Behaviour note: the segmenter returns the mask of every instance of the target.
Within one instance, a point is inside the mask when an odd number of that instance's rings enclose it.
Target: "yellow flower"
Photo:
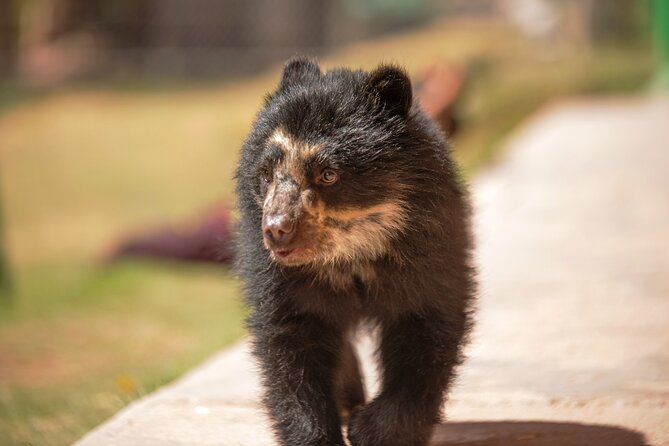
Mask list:
[[[123,393],[130,394],[135,392],[137,388],[137,384],[134,378],[128,375],[121,375],[116,378],[116,385]]]

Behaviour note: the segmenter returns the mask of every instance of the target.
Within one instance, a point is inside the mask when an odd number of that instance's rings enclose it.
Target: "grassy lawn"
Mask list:
[[[181,221],[220,201],[233,202],[232,177],[238,149],[265,92],[277,81],[277,67],[252,78],[223,84],[143,89],[104,86],[66,89],[0,108],[0,190],[5,217],[5,235],[16,288],[10,300],[0,305],[0,445],[67,445],[133,400],[174,379],[208,355],[243,335],[243,310],[236,281],[225,268],[132,262],[104,268],[99,261],[117,237],[130,229],[165,221]],[[325,67],[341,64],[369,68],[381,61],[399,61],[415,76],[439,59],[474,67],[460,107],[462,130],[454,142],[467,175],[492,159],[510,130],[543,102],[565,95],[639,90],[650,76],[651,58],[647,50],[636,48],[569,51],[547,58],[544,49],[523,40],[501,25],[471,23],[448,26],[435,24],[417,31],[347,47],[322,60]]]
[[[73,265],[61,271],[55,267],[26,272],[26,277],[19,277],[22,287],[20,297],[35,297],[28,305],[34,307],[4,319],[0,328],[0,354],[3,383],[0,387],[0,444],[28,444],[45,445],[69,443],[132,400],[175,378],[215,350],[241,336],[243,332],[240,323],[241,310],[235,283],[226,272],[210,268],[175,267],[130,262],[107,271],[79,270]]]

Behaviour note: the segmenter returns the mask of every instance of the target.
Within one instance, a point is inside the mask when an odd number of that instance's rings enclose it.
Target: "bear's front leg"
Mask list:
[[[441,405],[454,367],[458,361],[459,344],[465,331],[464,314],[459,321],[447,321],[437,315],[428,316],[410,315],[381,328],[380,352],[383,371],[381,393],[370,403],[353,414],[349,423],[348,437],[352,446],[422,446],[427,445],[435,423],[439,422]]]
[[[334,377],[341,347],[343,343],[342,334],[337,328],[308,315],[301,315],[277,322],[266,322],[252,327],[255,335],[255,353],[259,358],[262,365],[266,406],[269,410],[275,432],[282,446],[344,446],[340,419],[334,395]]]

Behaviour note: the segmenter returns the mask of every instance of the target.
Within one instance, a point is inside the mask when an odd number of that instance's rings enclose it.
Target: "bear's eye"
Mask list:
[[[327,185],[331,185],[337,182],[339,177],[337,173],[334,170],[330,169],[324,169],[321,173],[318,179],[321,184]]]
[[[271,169],[267,168],[263,168],[260,173],[262,178],[263,182],[268,183],[272,182],[273,177],[273,173]]]

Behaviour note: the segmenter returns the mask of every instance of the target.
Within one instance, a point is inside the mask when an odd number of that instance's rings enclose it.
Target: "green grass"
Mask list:
[[[640,91],[647,84],[651,71],[651,60],[649,53],[633,48],[623,49],[598,49],[591,53],[576,54],[566,59],[562,58],[548,61],[538,61],[515,56],[509,60],[486,61],[468,87],[462,100],[460,115],[465,131],[454,141],[461,162],[470,173],[499,156],[503,141],[520,122],[549,101],[566,97],[605,94],[622,94]]]
[[[67,445],[132,400],[172,380],[216,350],[241,337],[243,312],[236,281],[225,268],[132,262],[104,268],[99,262],[115,240],[128,230],[164,221],[175,222],[191,218],[218,201],[233,201],[232,175],[239,147],[265,92],[276,82],[278,66],[258,76],[225,84],[160,88],[123,88],[117,84],[66,89],[35,97],[15,91],[0,95],[0,185],[8,253],[14,275],[15,293],[0,305],[0,445]],[[644,85],[652,69],[648,48],[595,49],[588,52],[572,49],[547,59],[545,49],[531,45],[502,26],[485,22],[444,25],[438,23],[417,31],[346,47],[322,61],[325,68],[340,64],[370,68],[380,61],[399,61],[416,77],[437,60],[472,66],[472,76],[459,107],[462,131],[454,140],[456,154],[468,175],[497,156],[501,144],[518,123],[547,101],[567,95],[636,91]]]
[[[140,262],[131,262],[107,269],[39,268],[25,272],[26,276],[17,278],[22,285],[15,308],[3,313],[0,329],[0,356],[3,360],[3,382],[0,386],[0,444],[21,444],[29,441],[34,444],[53,445],[69,443],[132,400],[179,376],[185,370],[205,358],[208,354],[240,337],[243,333],[240,321],[243,311],[238,296],[237,285],[227,271],[212,267],[160,265]]]

